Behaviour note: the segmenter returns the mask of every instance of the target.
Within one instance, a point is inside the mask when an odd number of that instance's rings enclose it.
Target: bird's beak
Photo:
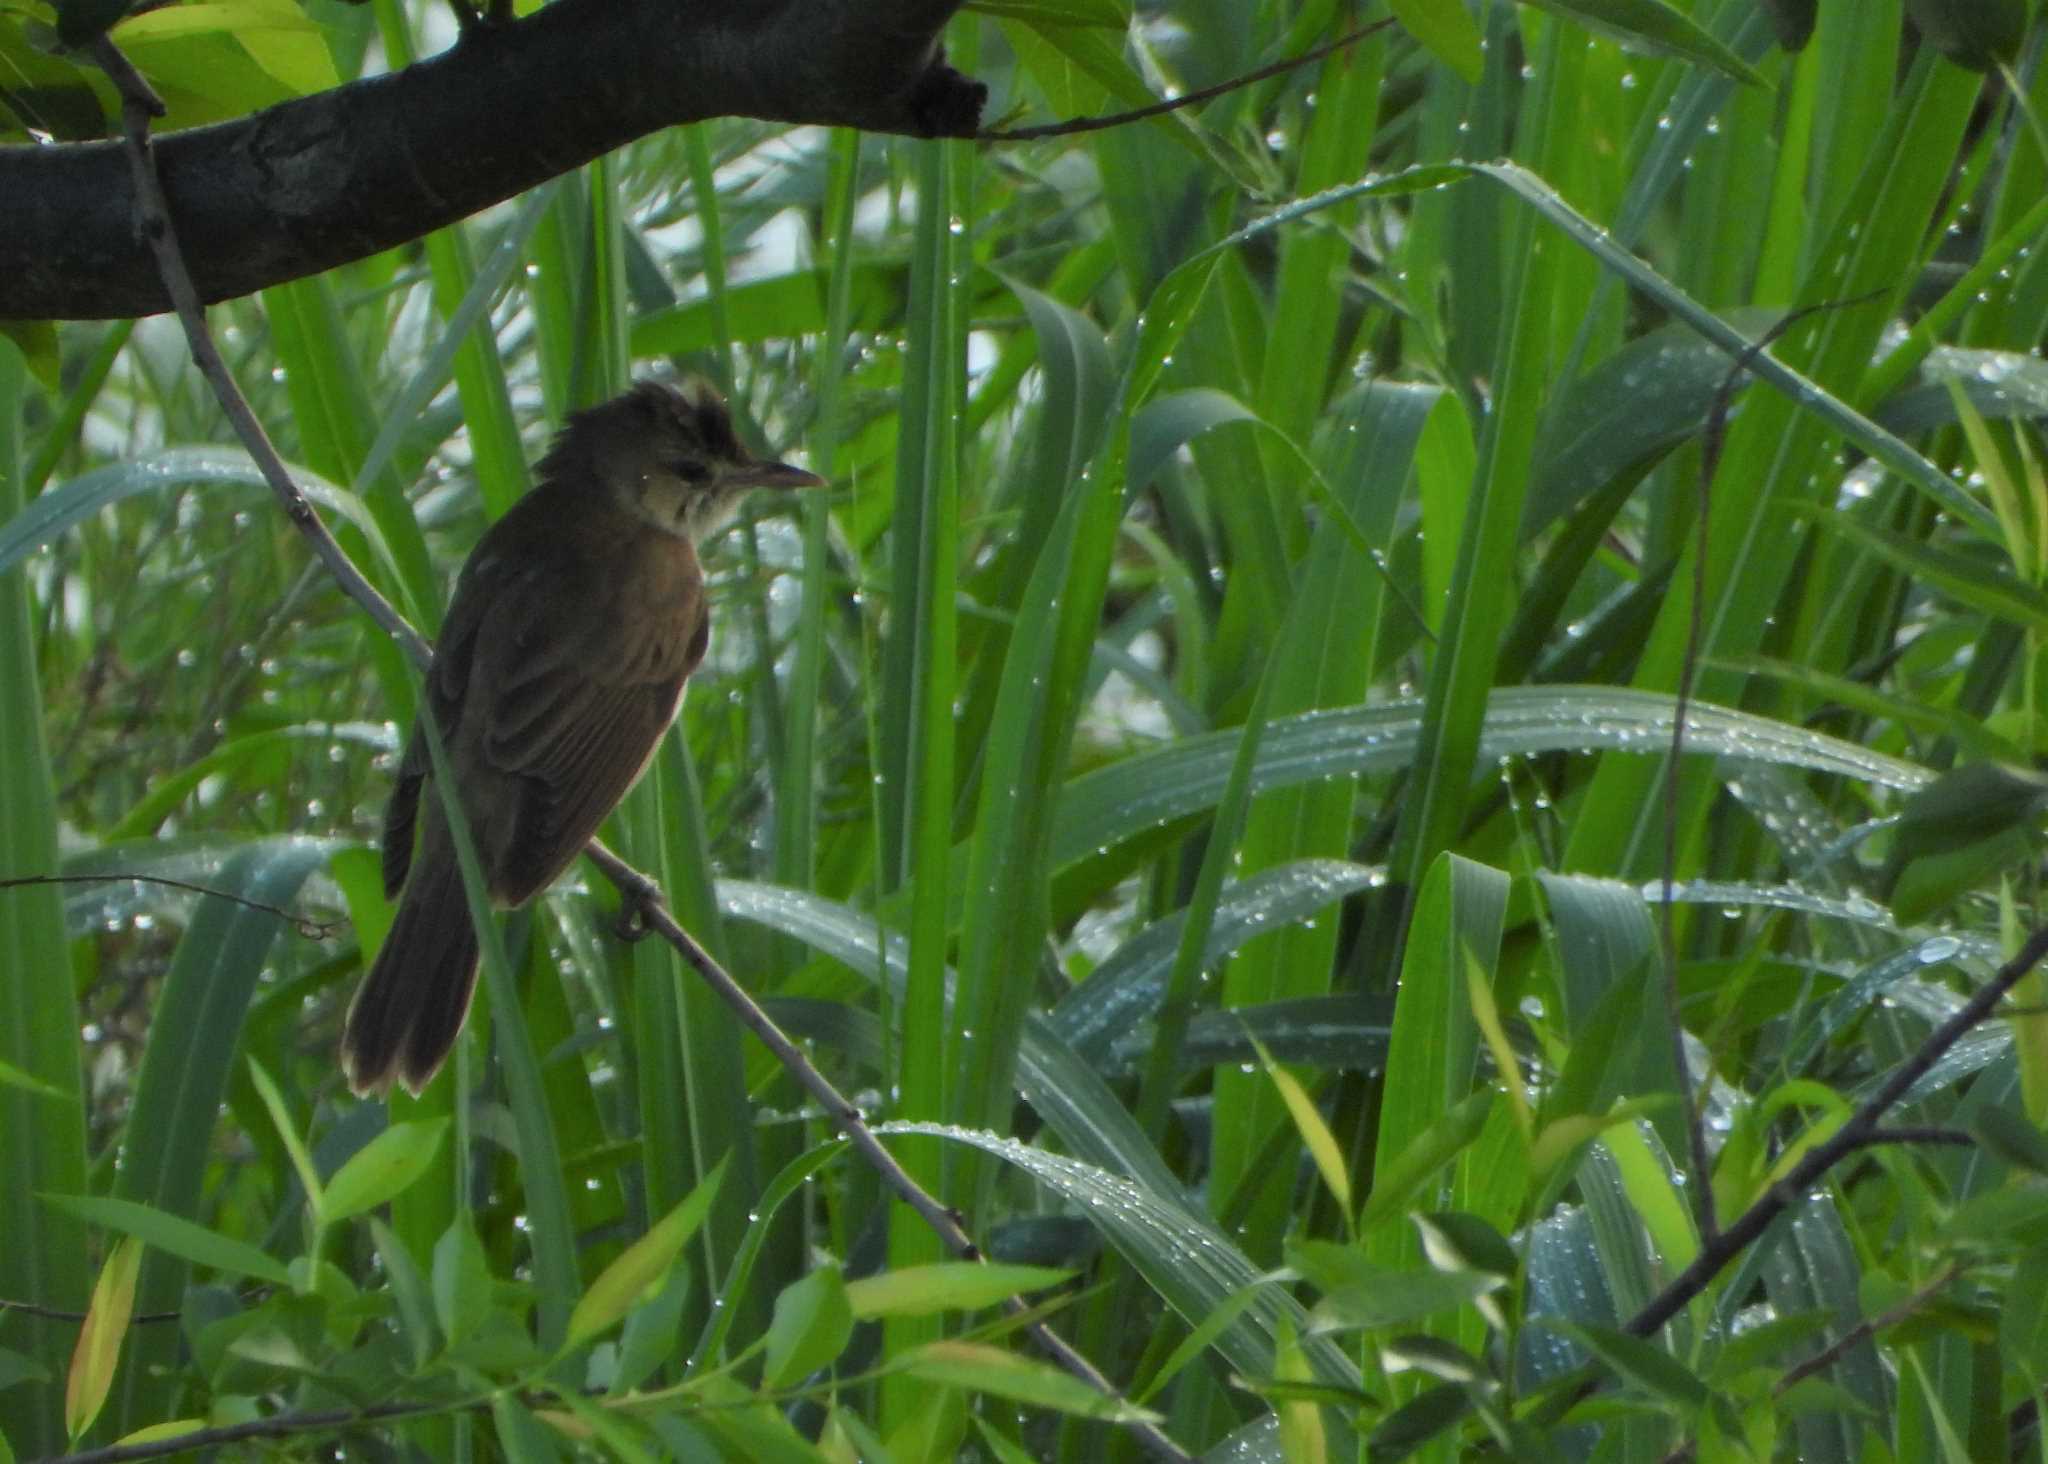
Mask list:
[[[829,486],[826,479],[804,469],[786,463],[770,461],[748,463],[734,471],[728,480],[730,486],[744,488],[790,489],[819,488]]]

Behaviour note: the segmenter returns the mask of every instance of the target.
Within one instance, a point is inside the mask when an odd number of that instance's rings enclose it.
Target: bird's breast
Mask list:
[[[618,569],[616,585],[618,641],[609,649],[620,657],[630,680],[659,682],[688,674],[701,650],[702,633],[709,617],[702,574],[694,551],[687,540],[643,533]]]

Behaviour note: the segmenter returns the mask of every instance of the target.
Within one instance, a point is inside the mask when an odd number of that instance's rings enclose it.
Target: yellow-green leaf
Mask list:
[[[143,1247],[140,1241],[128,1236],[117,1243],[101,1269],[73,1355],[66,1388],[65,1415],[68,1434],[74,1442],[92,1426],[103,1406],[116,1371],[120,1349],[131,1318]]]
[[[1075,1274],[1069,1270],[1014,1264],[962,1262],[950,1262],[906,1267],[849,1282],[844,1287],[855,1317],[865,1320],[883,1316],[924,1316],[950,1310],[975,1310],[996,1304],[1011,1296],[1060,1285]]]

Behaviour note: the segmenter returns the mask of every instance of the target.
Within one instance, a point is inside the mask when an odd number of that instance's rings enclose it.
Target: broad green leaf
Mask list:
[[[670,1272],[678,1255],[707,1217],[723,1180],[726,1160],[722,1161],[674,1208],[608,1266],[583,1294],[571,1314],[563,1345],[566,1350],[582,1345],[624,1318],[631,1307],[649,1294]]]
[[[114,29],[114,39],[122,44],[213,34],[229,37],[242,46],[266,73],[297,94],[306,95],[334,87],[339,82],[321,29],[311,16],[289,0],[199,0],[195,2],[158,8],[129,16]]]
[[[830,1364],[844,1349],[851,1336],[855,1318],[842,1276],[836,1264],[818,1267],[779,1293],[767,1337],[762,1377],[765,1389],[778,1390],[795,1386],[813,1372]]]
[[[429,1121],[394,1123],[348,1159],[330,1179],[317,1207],[321,1225],[333,1224],[383,1204],[416,1182],[430,1168],[448,1128],[448,1119],[434,1119]]]
[[[431,1286],[436,1315],[444,1336],[451,1345],[468,1339],[485,1321],[491,1302],[492,1283],[488,1263],[470,1217],[459,1213],[436,1243],[431,1268]]]

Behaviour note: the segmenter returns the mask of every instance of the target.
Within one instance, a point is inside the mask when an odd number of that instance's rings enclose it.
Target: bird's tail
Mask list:
[[[341,1041],[340,1060],[350,1086],[358,1094],[382,1094],[395,1080],[416,1096],[437,1072],[455,1043],[470,1004],[477,974],[478,944],[457,860],[447,851],[423,850],[415,862],[392,927],[350,1007]]]

